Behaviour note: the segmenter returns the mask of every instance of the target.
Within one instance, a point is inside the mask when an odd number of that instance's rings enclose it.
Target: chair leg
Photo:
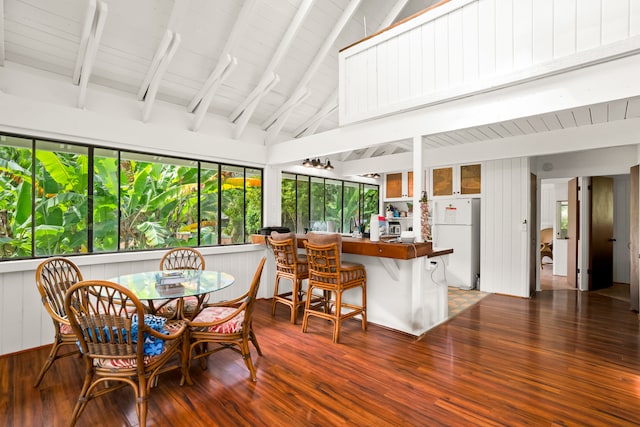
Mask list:
[[[62,345],[57,338],[55,343],[54,343],[52,348],[43,366],[42,367],[34,385],[34,387],[38,387],[40,384],[45,374],[52,365],[56,358],[58,351]]]
[[[290,320],[292,324],[296,323],[297,312],[299,297],[299,288],[300,284],[298,280],[294,279],[292,282],[293,289],[292,287],[291,299],[292,303]]]
[[[342,306],[342,291],[336,291],[335,313],[333,333],[333,342],[338,344],[340,334],[342,318],[341,316]]]
[[[362,285],[362,311],[361,315],[362,321],[362,330],[365,331],[367,330],[367,326],[366,307],[366,280]]]
[[[310,310],[310,305],[311,303],[313,286],[310,283],[308,286],[303,315],[302,330],[303,334],[307,332],[308,320],[308,313]]]
[[[274,292],[272,304],[272,316],[275,316],[276,310],[276,306],[277,302],[276,297],[278,296],[279,290],[279,283],[280,277],[279,273],[276,273],[276,275],[274,287]]]
[[[263,354],[258,343],[256,336],[253,330],[253,328],[251,328],[249,332],[249,338],[253,344],[257,351],[258,355],[262,356]]]
[[[244,338],[241,344],[241,351],[243,359],[246,365],[250,372],[251,381],[256,382],[257,380],[256,371],[254,366],[252,362],[250,350],[247,338]]]

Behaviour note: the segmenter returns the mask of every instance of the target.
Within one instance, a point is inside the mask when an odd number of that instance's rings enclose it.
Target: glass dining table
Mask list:
[[[119,284],[131,290],[139,299],[147,302],[151,314],[155,314],[157,310],[171,300],[178,300],[178,308],[175,316],[179,318],[182,314],[183,298],[188,297],[195,297],[197,301],[197,309],[201,306],[207,294],[221,290],[230,286],[234,283],[235,279],[232,275],[224,272],[205,270],[160,270],[126,274],[113,277],[108,280]]]

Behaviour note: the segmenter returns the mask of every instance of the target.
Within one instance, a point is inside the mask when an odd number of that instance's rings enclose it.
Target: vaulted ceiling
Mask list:
[[[102,85],[122,92],[124,96],[135,96],[144,103],[140,119],[147,122],[157,99],[177,104],[193,114],[191,129],[197,131],[205,114],[216,114],[235,124],[235,138],[240,138],[249,124],[268,130],[267,143],[328,130],[337,127],[338,51],[374,32],[431,5],[435,0],[76,0],[0,0],[0,65],[7,61],[62,75],[80,87],[77,105],[82,108],[90,96],[89,85]]]

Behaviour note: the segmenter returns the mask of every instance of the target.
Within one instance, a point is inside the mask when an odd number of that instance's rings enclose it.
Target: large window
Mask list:
[[[262,225],[262,169],[139,153],[0,135],[0,260],[81,253],[127,251],[172,247],[247,243]]]
[[[379,209],[379,187],[375,185],[287,173],[282,173],[281,212],[282,225],[298,232],[304,232],[308,230],[329,231],[348,233],[352,231],[356,223],[361,224],[368,221],[372,213],[377,213]]]

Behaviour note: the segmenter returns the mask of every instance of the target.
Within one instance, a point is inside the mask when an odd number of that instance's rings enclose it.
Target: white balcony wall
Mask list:
[[[342,125],[435,104],[572,70],[636,52],[640,47],[640,3],[636,0],[454,0],[342,51],[339,56],[340,74],[340,121]]]

